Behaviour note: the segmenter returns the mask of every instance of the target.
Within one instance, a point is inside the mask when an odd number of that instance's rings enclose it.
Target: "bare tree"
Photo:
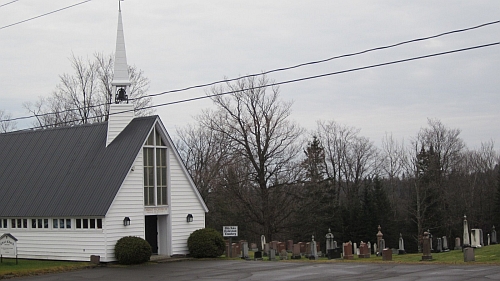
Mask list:
[[[100,53],[95,53],[93,59],[85,59],[72,55],[70,60],[74,73],[60,75],[60,84],[57,85],[55,91],[48,98],[40,97],[38,101],[25,103],[24,107],[37,118],[34,126],[47,127],[52,127],[102,122],[108,120],[109,110],[109,105],[112,101],[113,55],[105,56]],[[136,115],[141,116],[149,115],[154,111],[147,106],[150,106],[153,98],[145,96],[149,86],[149,80],[144,76],[142,71],[133,66],[129,66],[129,72],[131,84],[128,95],[134,104]]]
[[[394,214],[395,218],[401,213],[406,212],[406,204],[402,204],[408,196],[403,187],[401,179],[404,177],[405,168],[408,164],[408,159],[404,143],[400,143],[390,134],[386,134],[382,141],[382,145],[380,155],[380,164],[381,176],[386,179],[386,186],[388,190],[388,196],[394,209]]]
[[[12,118],[11,114],[4,111],[5,110],[0,109],[0,133],[4,133],[12,131],[16,129],[17,125],[15,121],[10,121],[11,117]]]
[[[212,93],[217,95],[212,99],[217,107],[217,111],[213,112],[205,111],[201,119],[202,125],[220,134],[224,135],[232,152],[233,164],[228,166],[234,171],[232,175],[238,175],[237,180],[233,178],[227,185],[237,187],[232,189],[239,203],[243,205],[248,218],[259,227],[258,231],[269,239],[283,229],[293,211],[290,207],[294,197],[289,193],[293,190],[289,186],[297,177],[296,172],[293,168],[301,147],[299,140],[303,130],[288,119],[292,103],[280,101],[278,87],[268,87],[269,80],[264,76],[241,79],[212,89]],[[222,96],[223,92],[231,92],[231,96]],[[249,167],[242,171],[240,167]]]
[[[319,120],[317,135],[324,147],[327,163],[326,170],[328,177],[333,180],[336,187],[336,193],[342,196],[337,196],[337,200],[346,199],[346,204],[357,204],[359,194],[363,179],[369,175],[377,174],[379,163],[377,158],[378,152],[371,141],[365,137],[359,136],[359,129],[339,124],[334,121],[325,122]]]

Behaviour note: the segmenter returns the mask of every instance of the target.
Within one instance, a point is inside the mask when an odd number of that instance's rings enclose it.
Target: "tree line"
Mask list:
[[[195,118],[195,123],[177,131],[177,146],[187,168],[209,208],[206,225],[220,230],[225,225],[238,225],[240,238],[260,242],[260,236],[265,234],[267,241],[278,240],[310,241],[313,235],[316,241],[324,242],[326,234],[330,228],[338,242],[375,242],[378,224],[382,227],[387,246],[397,248],[400,235],[405,239],[407,251],[414,252],[419,250],[419,242],[424,231],[429,231],[435,237],[447,236],[452,246],[455,237],[462,237],[462,216],[467,215],[470,226],[489,233],[493,225],[500,223],[500,193],[498,157],[492,141],[484,143],[478,150],[468,149],[461,138],[459,129],[446,127],[440,120],[432,119],[407,144],[388,134],[384,137],[381,147],[377,147],[356,128],[333,121],[318,121],[315,131],[307,132],[290,119],[292,103],[279,99],[279,87],[269,85],[269,80],[264,76],[248,77],[210,89],[215,109],[207,109]],[[229,91],[232,95],[222,95]]]
[[[329,120],[318,120],[316,129],[308,132],[290,119],[292,103],[281,100],[279,88],[271,83],[265,75],[244,78],[213,87],[207,92],[212,98],[215,108],[203,110],[195,119],[195,123],[178,130],[176,144],[182,158],[208,208],[206,226],[221,230],[223,225],[238,225],[240,238],[258,242],[262,234],[269,240],[281,240],[310,241],[313,235],[316,241],[324,242],[326,234],[330,228],[338,242],[375,241],[378,224],[382,227],[387,246],[397,247],[400,234],[404,237],[407,251],[418,251],[421,235],[428,230],[435,237],[447,236],[453,242],[453,237],[462,237],[462,219],[466,214],[470,226],[489,232],[493,225],[500,225],[500,181],[499,156],[492,141],[483,143],[479,149],[468,149],[460,136],[460,129],[448,127],[439,120],[432,119],[406,143],[397,140],[389,133],[383,138],[381,147],[376,147],[371,140],[361,135],[360,129]],[[60,82],[50,96],[24,105],[36,118],[32,125],[42,128],[83,124],[106,121],[112,96],[111,89],[113,56],[96,53],[92,59],[85,59],[72,56],[70,60],[74,73],[60,75]],[[138,116],[151,115],[153,110],[145,109],[152,104],[152,98],[145,96],[150,83],[139,68],[129,67],[131,86],[129,94],[134,104]],[[0,122],[0,133],[16,130],[16,121]],[[10,119],[11,115],[0,109],[0,120]]]

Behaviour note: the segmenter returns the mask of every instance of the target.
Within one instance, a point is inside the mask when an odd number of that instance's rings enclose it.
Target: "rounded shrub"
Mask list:
[[[152,250],[151,247],[147,241],[139,237],[131,236],[127,236],[119,239],[115,246],[115,256],[120,264],[126,264],[126,265],[143,263],[149,261],[152,254]]]
[[[197,258],[213,258],[221,256],[224,252],[225,244],[224,240],[222,236],[219,232],[214,229],[210,228],[205,228],[194,231],[189,237],[188,240],[188,248],[191,256]]]

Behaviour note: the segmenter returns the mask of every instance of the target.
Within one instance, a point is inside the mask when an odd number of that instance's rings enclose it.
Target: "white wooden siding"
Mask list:
[[[134,117],[134,108],[133,104],[110,104],[110,113],[108,122],[108,126],[106,146],[108,146],[122,131],[130,122]]]
[[[105,226],[106,232],[106,243],[107,247],[105,261],[115,261],[114,252],[114,246],[119,239],[125,236],[137,236],[145,239],[145,221],[143,213],[144,209],[143,188],[143,153],[141,148],[132,166],[134,171],[130,170],[124,182],[107,213]],[[123,226],[123,220],[125,217],[129,217],[131,221],[130,226]]]
[[[168,149],[169,153],[170,184],[171,208],[171,213],[172,245],[171,247],[172,255],[181,254],[188,254],[187,241],[190,234],[194,231],[205,227],[205,211],[196,194],[187,175],[184,171],[179,160],[174,153],[173,149]],[[186,218],[188,214],[192,214],[194,219],[192,223],[187,223]]]
[[[40,259],[61,260],[71,260],[90,261],[90,256],[94,255],[105,256],[104,238],[104,232],[100,229],[85,230],[81,229],[76,230],[72,229],[48,230],[43,229],[39,230],[35,229],[10,229],[9,231],[17,240],[18,258]]]

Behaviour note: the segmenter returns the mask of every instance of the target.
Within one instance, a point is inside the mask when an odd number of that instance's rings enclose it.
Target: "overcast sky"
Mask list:
[[[246,75],[350,53],[500,20],[500,2],[496,0],[446,1],[335,1],[331,0],[309,1],[276,0],[270,1],[205,0],[195,1],[128,0],[121,2],[128,63],[142,69],[151,82],[149,94]],[[497,149],[500,141],[500,46],[490,47],[321,78],[281,86],[281,99],[294,101],[291,118],[309,130],[316,129],[316,120],[335,120],[339,123],[361,129],[361,135],[369,137],[377,146],[386,133],[391,133],[399,140],[409,141],[427,122],[427,118],[437,118],[448,127],[462,129],[461,136],[469,148],[478,148],[482,142],[493,140]],[[118,12],[118,0],[94,0],[46,16],[8,27],[2,27],[82,2],[71,0],[0,0],[0,108],[16,117],[29,115],[21,104],[50,94],[59,82],[59,75],[72,72],[68,57],[73,55],[90,58],[95,52],[114,53]],[[429,40],[269,75],[270,79],[277,82],[491,43],[500,41],[500,24],[494,24],[482,28]],[[199,114],[202,108],[212,107],[209,100],[161,107],[156,109],[170,133],[175,136],[175,129],[193,122],[192,117]],[[154,105],[206,94],[204,88],[153,98]],[[28,127],[31,123],[19,122],[18,128]]]

